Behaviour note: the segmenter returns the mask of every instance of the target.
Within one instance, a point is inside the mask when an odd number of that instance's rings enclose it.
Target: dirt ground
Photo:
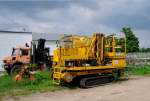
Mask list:
[[[127,81],[120,82],[108,84],[106,85],[93,88],[87,89],[81,89],[67,90],[54,92],[40,93],[30,95],[26,96],[15,97],[11,98],[5,98],[4,101],[150,101],[150,77],[138,77],[134,78],[133,78]]]

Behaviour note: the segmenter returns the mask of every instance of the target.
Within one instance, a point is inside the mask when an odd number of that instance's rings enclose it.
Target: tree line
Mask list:
[[[150,52],[150,48],[140,48],[139,45],[139,40],[137,36],[135,34],[130,27],[124,27],[123,29],[122,27],[122,32],[125,34],[126,38],[126,45],[127,53],[138,52]]]

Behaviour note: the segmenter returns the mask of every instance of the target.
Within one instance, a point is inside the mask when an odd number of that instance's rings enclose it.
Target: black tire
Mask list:
[[[13,78],[18,74],[21,72],[21,65],[14,65],[11,70],[11,77]]]

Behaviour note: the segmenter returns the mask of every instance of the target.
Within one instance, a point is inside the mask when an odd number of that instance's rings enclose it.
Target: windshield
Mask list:
[[[12,56],[14,56],[18,55],[19,51],[20,50],[16,49],[13,48]]]
[[[21,55],[23,56],[27,56],[29,52],[27,52],[29,51],[25,49],[21,49]]]

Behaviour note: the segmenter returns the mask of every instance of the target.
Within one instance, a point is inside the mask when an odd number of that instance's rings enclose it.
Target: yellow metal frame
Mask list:
[[[114,35],[110,36],[107,37],[110,38],[111,38],[112,42],[109,43],[111,44],[106,45],[104,42],[104,41],[106,37],[102,34],[94,33],[92,37],[82,36],[75,36],[67,37],[69,41],[70,41],[72,46],[67,45],[69,46],[60,47],[56,50],[54,52],[54,61],[55,65],[52,67],[54,68],[53,79],[55,83],[59,84],[61,81],[62,80],[66,82],[71,82],[73,78],[83,75],[97,74],[102,73],[109,73],[113,74],[114,70],[123,70],[126,65],[126,48],[125,51],[119,54],[116,53],[115,48],[117,46],[116,44],[116,40]],[[92,60],[90,59],[95,59],[99,65],[95,66],[72,66],[66,67],[65,65],[65,61],[76,61],[79,63],[82,61]],[[104,58],[107,58],[111,63],[108,65],[103,65],[104,61]],[[104,48],[106,47],[112,47],[112,52],[106,52]],[[125,48],[127,43],[123,43],[126,45],[125,46]],[[125,42],[127,41],[125,39]],[[63,40],[65,39],[64,37]],[[96,48],[96,52],[95,50]]]

